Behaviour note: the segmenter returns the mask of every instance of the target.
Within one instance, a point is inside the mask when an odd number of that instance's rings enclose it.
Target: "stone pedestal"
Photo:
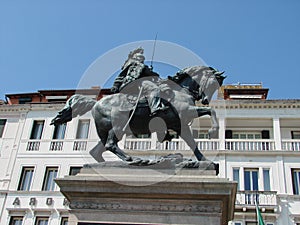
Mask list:
[[[236,191],[236,183],[225,179],[216,177],[214,170],[186,169],[176,169],[169,166],[162,166],[159,168],[149,166],[145,167],[138,167],[123,165],[115,165],[115,163],[106,163],[101,165],[93,165],[88,168],[83,168],[79,174],[75,176],[69,176],[56,180],[62,192],[70,202],[70,210],[69,225],[114,224],[177,224],[186,225],[190,224],[201,225],[210,225],[226,224],[233,219],[234,207]]]

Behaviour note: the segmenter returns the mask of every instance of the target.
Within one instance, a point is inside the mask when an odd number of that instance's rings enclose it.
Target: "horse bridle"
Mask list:
[[[207,75],[204,81],[204,84],[200,86],[199,84],[199,96],[200,98],[198,100],[205,98],[206,96],[204,92],[204,91],[209,79],[215,74],[213,72],[212,74],[208,74],[208,77]],[[209,67],[207,67],[211,70],[209,71],[214,70],[213,68]]]

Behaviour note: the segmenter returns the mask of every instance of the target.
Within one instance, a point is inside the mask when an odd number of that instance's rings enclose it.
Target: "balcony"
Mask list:
[[[237,191],[236,198],[236,206],[254,206],[256,205],[256,201],[260,206],[277,206],[277,195],[276,197],[277,192],[275,191]]]
[[[300,152],[300,140],[291,139],[283,140],[281,142],[282,149],[275,149],[275,141],[271,139],[228,139],[224,140],[214,139],[195,139],[197,145],[200,150],[207,151],[221,151],[240,152],[244,151],[251,152],[282,151]],[[21,143],[23,151],[28,152],[63,152],[86,151],[91,149],[98,143],[99,139],[81,139],[47,140],[40,139],[38,140],[22,140]],[[181,139],[175,139],[161,143],[155,139],[147,138],[126,138],[124,144],[124,150],[135,150],[140,151],[153,150],[164,151],[162,150],[177,151],[181,151],[190,150],[189,146]]]
[[[125,140],[124,148],[128,150],[168,150],[172,151],[181,150],[190,150],[190,149],[185,142],[181,139],[174,139],[171,141],[166,141],[162,143],[161,143],[157,141],[152,142],[151,139],[130,138]],[[219,150],[219,142],[221,142],[217,139],[212,140],[206,139],[196,139],[196,142],[199,149],[204,150]]]
[[[254,140],[244,139],[227,139],[225,142],[225,148],[226,150],[241,151],[264,151],[275,150],[275,142],[274,140],[266,139],[258,139]]]
[[[99,140],[97,139],[94,140],[90,139],[70,139],[61,139],[57,140],[49,139],[41,139],[37,140],[22,140],[20,146],[20,153],[29,154],[46,154],[52,152],[63,154],[72,154],[72,152],[78,152],[86,151],[91,149],[97,144]]]
[[[283,140],[282,143],[282,150],[287,151],[300,151],[300,140],[291,139],[289,140]]]
[[[87,148],[87,141],[74,141],[73,147],[73,151],[85,151]]]
[[[36,140],[34,141],[30,140],[32,141],[28,141],[26,150],[29,151],[39,151],[40,145],[40,140],[36,141]]]
[[[57,141],[51,141],[49,150],[52,151],[62,151],[63,147],[63,141],[59,141],[55,140]]]
[[[124,146],[125,149],[132,150],[147,150],[151,149],[151,139],[147,138],[143,139],[139,138],[140,139],[134,138],[132,139],[126,139]]]

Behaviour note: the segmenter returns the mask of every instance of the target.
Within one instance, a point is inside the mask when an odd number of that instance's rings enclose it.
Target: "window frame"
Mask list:
[[[69,176],[74,176],[78,174],[83,167],[84,166],[70,166],[69,172]],[[74,174],[72,173],[72,169],[76,169],[74,170],[79,169],[79,171],[78,172]]]
[[[19,223],[16,224],[15,222],[17,221],[15,219],[21,220],[21,225],[23,224],[23,222],[24,216],[11,216],[9,221],[9,225],[19,225]]]
[[[60,225],[68,225],[68,219],[70,218],[66,217],[62,217],[60,223]]]
[[[300,195],[300,168],[293,168],[291,169],[292,183],[293,195]],[[295,178],[294,172],[296,175],[296,176]],[[296,178],[296,180],[294,179]]]
[[[4,133],[7,121],[7,119],[0,119],[0,138],[2,138]]]
[[[240,188],[240,168],[238,167],[233,167],[232,170],[232,180],[237,182],[237,190],[240,190],[241,186]],[[238,174],[235,174],[235,170],[237,173]]]
[[[52,138],[54,140],[63,140],[65,138],[66,132],[67,123],[62,123],[64,124],[55,125],[54,128]]]
[[[38,223],[41,221],[47,221],[46,225],[50,225],[49,224],[49,217],[40,216],[42,217],[40,217],[39,215],[37,218],[36,216],[35,223],[33,224],[38,225],[45,225],[44,223],[42,224]]]
[[[260,140],[262,139],[262,135],[261,131],[232,131],[232,139],[236,139],[249,140],[256,140],[256,139]],[[253,136],[253,138],[249,138],[252,134]],[[244,135],[246,137],[241,137]]]
[[[291,131],[291,139],[295,140],[299,140],[300,138],[300,131],[296,130],[292,130],[294,131]]]
[[[34,172],[35,168],[34,166],[23,166],[22,169],[21,174],[19,180],[18,189],[16,190],[21,191],[29,191],[31,188],[33,181]],[[24,184],[25,186],[25,182],[24,182],[27,175],[26,171],[32,171],[32,173],[30,175],[29,181],[27,185],[26,186],[25,188]]]
[[[78,121],[76,133],[76,139],[88,139],[90,130],[90,119],[79,119]],[[87,130],[84,134],[86,135],[82,135],[83,132],[80,130],[84,127],[81,126],[86,123],[87,124],[88,124]]]
[[[56,182],[55,184],[54,179],[58,177],[58,173],[59,167],[57,166],[47,166],[45,169],[45,173],[42,187],[42,191],[55,191],[56,187]],[[56,172],[53,177],[52,180],[51,178],[50,176],[50,172],[56,170]],[[50,179],[51,179],[51,180],[48,180]]]
[[[259,168],[244,168],[244,190],[247,191],[258,191],[259,189]],[[249,172],[249,179],[250,179],[249,181],[250,189],[246,189],[246,172]],[[253,177],[253,172],[256,172],[257,179],[256,181],[256,185],[254,181],[255,177]],[[257,190],[255,190],[255,185],[257,186]]]
[[[263,190],[266,191],[270,191],[272,190],[271,185],[271,169],[269,168],[262,168],[263,178],[262,176],[263,182]],[[265,172],[268,171],[268,175],[266,180],[266,176]]]
[[[31,131],[30,136],[30,140],[40,140],[42,138],[45,122],[45,120],[34,120],[33,122]],[[36,126],[40,123],[42,123],[41,129]]]

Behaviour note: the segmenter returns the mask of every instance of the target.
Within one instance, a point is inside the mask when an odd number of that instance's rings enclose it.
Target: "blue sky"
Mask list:
[[[288,99],[295,98],[300,99],[299,85],[300,77],[300,0],[251,0],[246,1],[236,0],[155,0],[151,1],[135,0],[80,0],[22,1],[0,0],[0,99],[4,99],[4,94],[26,92],[33,92],[40,90],[76,88],[85,71],[97,58],[114,48],[131,42],[154,39],[156,32],[159,40],[172,42],[189,49],[198,55],[209,65],[221,70],[225,70],[227,77],[225,84],[236,83],[257,83],[262,82],[265,87],[270,88],[269,99]],[[108,76],[100,71],[98,76]]]

